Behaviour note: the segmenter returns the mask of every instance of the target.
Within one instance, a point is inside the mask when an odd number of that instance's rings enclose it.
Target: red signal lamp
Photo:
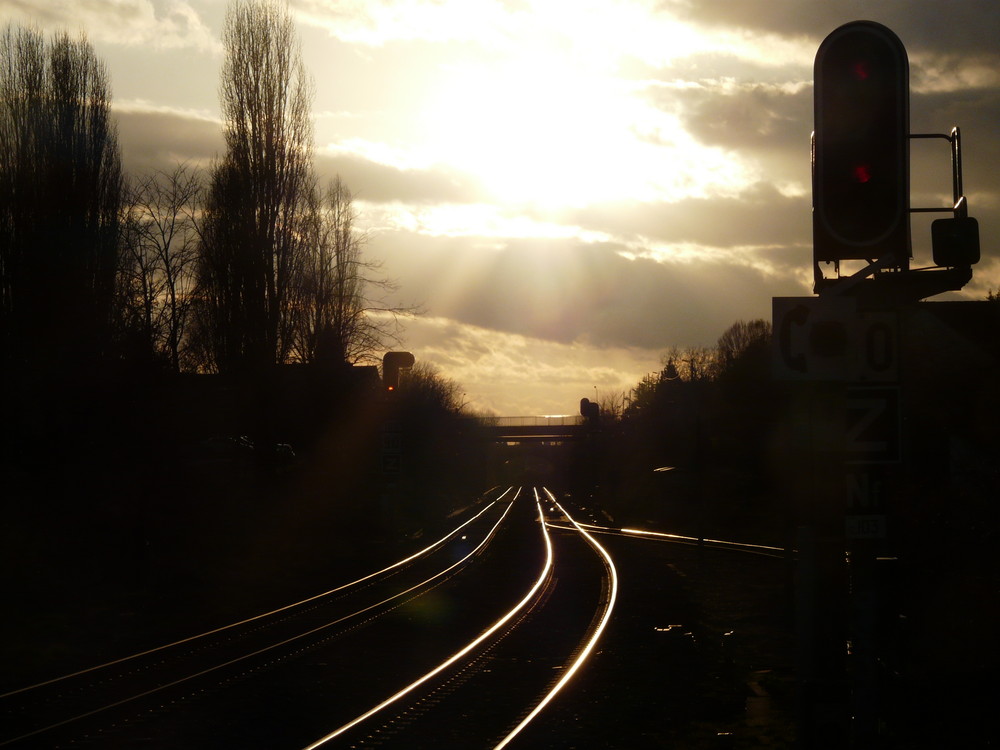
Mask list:
[[[412,368],[415,362],[414,354],[407,352],[387,352],[383,357],[383,363],[382,372],[383,384],[385,392],[393,392],[398,388],[399,384],[400,370]]]
[[[814,70],[815,89],[814,106],[813,195],[814,263],[883,258],[895,267],[906,267],[910,256],[909,187],[909,85],[907,52],[896,35],[882,25],[864,20],[843,25],[827,36],[817,52]]]

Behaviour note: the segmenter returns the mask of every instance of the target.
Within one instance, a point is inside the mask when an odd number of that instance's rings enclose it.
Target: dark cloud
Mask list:
[[[126,169],[133,172],[169,169],[179,162],[206,163],[225,154],[225,145],[221,123],[194,115],[166,110],[148,111],[116,110],[120,137]],[[484,195],[481,185],[470,175],[442,167],[435,169],[404,169],[378,163],[350,153],[334,156],[319,154],[315,159],[316,174],[323,181],[339,173],[358,198],[377,203],[398,201],[413,204],[466,203],[480,201]]]
[[[223,154],[225,146],[220,123],[204,118],[168,111],[121,111],[116,111],[124,164],[127,171],[139,173],[156,170],[168,171],[175,165],[182,162],[205,163]]]
[[[1000,120],[1000,89],[976,89],[958,92],[917,95],[911,96],[911,132],[948,133],[953,125],[960,126],[962,135],[964,192],[969,196],[970,213],[979,221],[983,261],[976,269],[976,273],[986,273],[988,258],[1000,258],[1000,172],[1000,141],[997,124]],[[946,206],[951,194],[950,144],[939,140],[911,142],[911,181],[913,206]],[[922,221],[914,216],[914,244],[929,245],[929,220]]]
[[[944,34],[921,43],[922,30],[942,21],[941,5],[907,4],[908,12],[924,19],[908,18],[898,24],[890,18],[879,18],[898,32],[911,51],[911,133],[948,133],[954,124],[962,127],[965,193],[973,196],[970,206],[980,225],[984,258],[1000,255],[996,240],[1000,235],[1000,150],[997,125],[1000,120],[1000,89],[995,84],[995,72],[1000,66],[996,34],[1000,29],[1000,3],[975,12],[950,13],[957,5],[948,5]],[[813,126],[812,70],[766,69],[752,62],[739,72],[735,60],[716,55],[677,62],[678,68],[656,72],[665,85],[649,87],[649,95],[658,106],[679,116],[686,130],[703,143],[733,152],[761,168],[761,179],[780,185],[785,180],[808,187],[810,183],[808,143]],[[793,242],[809,236],[809,198],[776,200],[763,212],[753,199],[742,206],[744,195],[737,201],[707,201],[704,212],[695,200],[677,204],[693,209],[686,217],[662,206],[662,232],[676,232],[710,244],[728,245],[725,236],[730,230],[756,238],[758,242]],[[817,27],[816,42],[837,25],[850,19],[838,4],[836,12],[823,5],[816,19],[791,17],[772,24],[774,8],[792,10],[802,6],[795,3],[777,3],[762,11],[763,17],[746,13],[745,5],[726,4],[723,14],[720,5],[710,3],[693,6],[699,14],[704,7],[712,22],[739,25],[749,18],[761,29],[793,35]],[[946,142],[913,142],[911,176],[914,206],[944,205],[951,190],[950,158]],[[930,222],[915,216],[913,231],[914,251],[921,264],[930,264]],[[732,216],[732,225],[712,224],[710,206],[719,206],[718,215]],[[891,2],[871,6],[900,19],[900,6]],[[674,86],[669,83],[686,75],[695,85]],[[979,24],[993,27],[985,46]],[[804,75],[803,85],[795,88],[794,74]],[[966,29],[968,36],[955,33],[955,26]],[[711,71],[719,71],[720,78],[709,78]],[[783,86],[779,75],[789,76]]]
[[[729,247],[779,244],[798,245],[811,241],[809,196],[791,197],[783,195],[768,182],[758,182],[735,197],[694,198],[672,203],[650,203],[628,202],[590,206],[566,219],[584,228],[606,232],[618,237],[633,239],[641,238],[666,243],[692,243],[722,248]]]
[[[814,2],[802,0],[769,0],[765,2],[732,2],[728,0],[667,0],[660,6],[675,16],[707,26],[728,27],[792,37],[803,37],[819,41],[839,25],[855,20],[870,20],[882,23],[895,31],[910,51],[938,53],[959,51],[965,54],[997,54],[997,35],[1000,30],[1000,4],[993,0],[963,0],[959,2],[914,2],[910,0],[840,0],[836,2]]]
[[[701,260],[692,263],[660,262],[644,258],[630,260],[622,256],[620,245],[536,240],[510,241],[498,250],[472,249],[469,240],[384,233],[373,239],[372,251],[384,260],[387,273],[396,278],[409,299],[418,298],[432,315],[447,317],[464,324],[566,344],[581,343],[598,347],[624,346],[657,349],[676,344],[710,344],[734,319],[769,315],[770,297],[804,293],[794,277],[771,277],[747,265]]]
[[[785,150],[792,144],[807,144],[812,120],[812,86],[803,86],[793,89],[755,82],[724,88],[720,86],[707,85],[678,89],[660,95],[660,105],[680,112],[687,130],[695,137],[707,144],[768,153]]]
[[[955,125],[961,126],[968,181],[994,185],[994,190],[1000,191],[1000,175],[996,172],[1000,160],[1000,88],[982,88],[953,92],[925,94],[911,94],[911,132],[946,133]]]
[[[398,201],[412,204],[471,203],[483,199],[484,195],[481,185],[471,175],[442,167],[435,169],[404,169],[375,162],[354,154],[318,155],[315,162],[318,175],[324,180],[339,174],[358,198],[376,203],[384,203]]]

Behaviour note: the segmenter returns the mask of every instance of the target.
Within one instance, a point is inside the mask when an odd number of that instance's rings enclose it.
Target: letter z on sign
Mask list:
[[[895,386],[854,386],[847,389],[845,424],[845,458],[848,463],[859,464],[875,464],[898,463],[901,457],[900,450],[901,441],[900,432],[899,388]]]

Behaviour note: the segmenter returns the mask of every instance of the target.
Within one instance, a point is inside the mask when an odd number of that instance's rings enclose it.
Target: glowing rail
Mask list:
[[[574,662],[563,674],[562,678],[522,721],[504,738],[495,746],[495,750],[506,747],[555,697],[572,678],[589,656],[603,633],[611,617],[617,599],[618,585],[617,571],[610,555],[581,525],[577,523],[557,501],[554,495],[547,489],[543,487],[544,491],[559,510],[573,525],[577,530],[602,557],[610,576],[610,590],[603,615],[591,637]]]
[[[458,561],[421,582],[378,602],[309,630],[226,661],[126,697],[74,715],[20,735],[0,741],[0,746],[23,740],[157,693],[292,643],[384,605],[389,602],[404,596],[447,574],[464,563],[480,551],[496,532],[517,498],[516,493],[503,513],[478,545]],[[315,596],[248,619],[134,655],[25,688],[9,692],[0,698],[11,696],[65,680],[185,643],[281,612],[350,587],[405,564],[433,550],[466,526],[480,517],[510,492],[511,487],[477,514],[442,538],[422,550],[379,571]]]
[[[473,640],[436,667],[369,710],[330,733],[310,744],[303,750],[313,750],[334,739],[373,716],[405,696],[461,659],[494,634],[531,601],[547,579],[553,563],[553,551],[550,537],[544,521],[544,516],[536,494],[536,504],[546,548],[546,561],[536,581],[525,597],[503,616]]]
[[[599,534],[626,536],[636,536],[689,545],[707,544],[714,548],[763,556],[785,558],[789,552],[796,553],[795,549],[789,550],[782,547],[775,546],[698,537],[630,528],[616,528],[587,523],[578,522],[579,525]],[[572,530],[572,526],[549,523],[549,527]]]
[[[416,560],[440,546],[466,526],[479,518],[514,488],[510,487],[495,500],[489,503],[478,513],[440,539],[423,549],[380,570],[353,581],[307,598],[249,618],[232,623],[195,635],[74,672],[0,694],[0,700],[12,696],[120,664],[235,628],[300,606],[352,587]]]

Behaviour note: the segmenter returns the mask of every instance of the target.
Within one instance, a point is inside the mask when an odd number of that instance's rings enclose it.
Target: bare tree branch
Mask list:
[[[166,360],[175,372],[183,368],[185,337],[194,300],[195,275],[198,247],[195,217],[204,190],[198,173],[182,164],[169,173],[160,172],[132,181],[127,188],[123,227],[123,250],[120,266],[120,281],[123,328],[139,341],[147,355]]]
[[[385,347],[400,343],[400,318],[413,313],[412,309],[385,305],[382,300],[372,298],[373,292],[387,294],[396,290],[395,284],[380,275],[381,264],[363,259],[362,254],[368,236],[355,227],[357,215],[350,190],[338,175],[329,185],[314,206],[310,251],[304,260],[293,340],[293,356],[301,362],[349,363],[354,364],[363,361],[377,361]]]

